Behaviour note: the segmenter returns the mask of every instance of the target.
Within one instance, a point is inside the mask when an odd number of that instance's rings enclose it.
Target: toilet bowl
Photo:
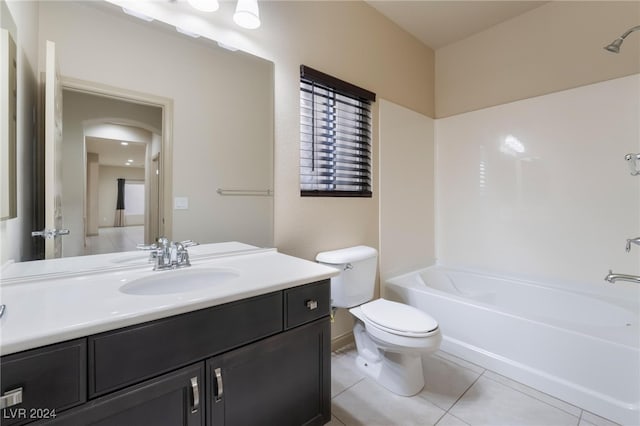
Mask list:
[[[338,268],[342,271],[340,275],[331,279],[332,307],[347,308],[356,319],[353,331],[358,354],[356,362],[360,369],[386,388],[399,395],[410,396],[420,392],[424,386],[424,379],[421,356],[438,350],[441,342],[441,334],[436,321],[427,314],[411,306],[381,298],[372,300],[377,266],[377,251],[370,247],[359,246],[350,248],[319,253],[316,258],[318,262]]]

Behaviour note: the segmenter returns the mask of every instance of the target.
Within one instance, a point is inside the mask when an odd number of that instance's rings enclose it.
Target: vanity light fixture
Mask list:
[[[219,8],[219,2],[216,0],[187,0],[190,5],[196,9],[205,12],[216,12]]]
[[[124,13],[142,20],[147,21],[145,22],[150,22],[154,20],[154,18],[148,16],[140,12],[130,9],[123,7],[122,9]]]
[[[233,18],[234,22],[241,27],[248,29],[257,29],[261,24],[259,17],[259,10],[257,0],[238,0]]]

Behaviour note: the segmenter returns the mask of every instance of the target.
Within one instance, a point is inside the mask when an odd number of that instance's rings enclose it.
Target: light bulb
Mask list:
[[[257,0],[238,0],[235,13],[233,17],[235,23],[240,26],[244,28],[251,29],[255,29],[260,26],[259,11]]]

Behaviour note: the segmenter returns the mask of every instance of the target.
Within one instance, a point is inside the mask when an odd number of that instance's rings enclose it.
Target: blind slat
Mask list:
[[[322,84],[306,79],[301,74],[300,89],[300,171],[301,195],[308,196],[342,195],[371,197],[371,120],[370,101],[356,95],[350,95],[344,88],[354,87],[343,81],[338,90],[327,85],[327,80],[323,80]]]

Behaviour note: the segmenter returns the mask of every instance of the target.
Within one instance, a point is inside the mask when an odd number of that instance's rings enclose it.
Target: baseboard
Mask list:
[[[335,351],[344,347],[350,344],[354,343],[354,337],[352,332],[349,332],[342,335],[336,337],[332,339],[331,344],[331,351]]]

